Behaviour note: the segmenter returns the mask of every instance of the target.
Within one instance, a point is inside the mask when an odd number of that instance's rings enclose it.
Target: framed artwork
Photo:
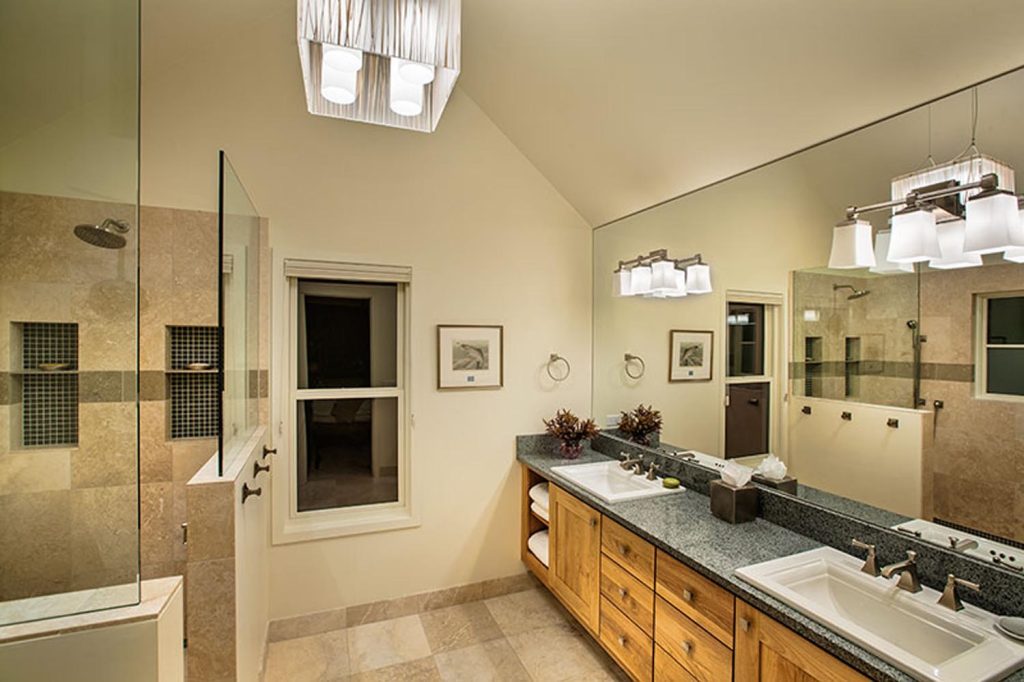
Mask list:
[[[503,384],[503,327],[480,325],[438,325],[438,390],[500,388]]]
[[[669,382],[697,381],[710,381],[712,377],[713,331],[670,330],[670,351]]]

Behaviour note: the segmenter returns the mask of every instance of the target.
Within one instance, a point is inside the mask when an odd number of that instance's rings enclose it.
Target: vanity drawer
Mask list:
[[[653,635],[654,599],[653,591],[607,556],[603,556],[601,568],[601,595],[624,613],[648,635]]]
[[[653,545],[645,541],[607,517],[604,517],[602,527],[602,548],[605,553],[616,561],[630,572],[648,587],[654,587],[655,551]]]
[[[735,600],[732,594],[659,550],[658,557],[656,593],[681,612],[700,625],[728,647],[733,647],[733,628]]]
[[[707,682],[715,682],[732,679],[733,652],[700,626],[661,598],[656,597],[655,641],[696,679]]]
[[[697,682],[697,678],[694,677],[660,646],[655,643],[654,650],[654,680],[657,682]]]
[[[634,679],[648,681],[652,680],[652,666],[653,644],[651,638],[608,600],[602,597],[601,606],[600,639],[602,644],[616,660]]]

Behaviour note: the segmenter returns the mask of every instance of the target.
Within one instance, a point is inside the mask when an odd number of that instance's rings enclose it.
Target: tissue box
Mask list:
[[[798,480],[792,477],[787,476],[780,481],[772,480],[756,474],[752,477],[756,483],[779,490],[786,493],[796,496],[798,488]]]
[[[710,484],[711,510],[713,515],[732,524],[742,523],[752,521],[756,518],[758,501],[756,488],[749,484],[742,487],[734,487],[720,480],[712,480]]]

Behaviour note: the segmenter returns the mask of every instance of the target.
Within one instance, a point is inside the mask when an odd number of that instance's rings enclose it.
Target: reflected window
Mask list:
[[[1024,294],[1017,292],[1004,294],[994,294],[981,297],[979,302],[981,346],[978,353],[979,366],[977,378],[982,394],[996,396],[1024,396]]]
[[[760,304],[736,303],[729,302],[727,310],[728,346],[728,376],[732,377],[764,375],[765,352],[764,345],[765,334],[764,325],[765,306]]]

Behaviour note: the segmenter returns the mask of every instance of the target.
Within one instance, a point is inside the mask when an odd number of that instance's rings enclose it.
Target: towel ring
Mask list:
[[[555,353],[551,353],[547,365],[546,369],[549,376],[553,381],[558,382],[566,380],[569,376],[571,372],[571,365],[567,359]],[[560,377],[553,372],[553,366],[560,362],[564,363],[566,368],[564,375]]]
[[[644,376],[646,369],[644,360],[639,356],[627,353],[624,356],[625,365],[624,370],[628,377],[632,379],[637,380]],[[635,362],[639,364],[639,372],[635,374],[630,371],[631,364]]]

